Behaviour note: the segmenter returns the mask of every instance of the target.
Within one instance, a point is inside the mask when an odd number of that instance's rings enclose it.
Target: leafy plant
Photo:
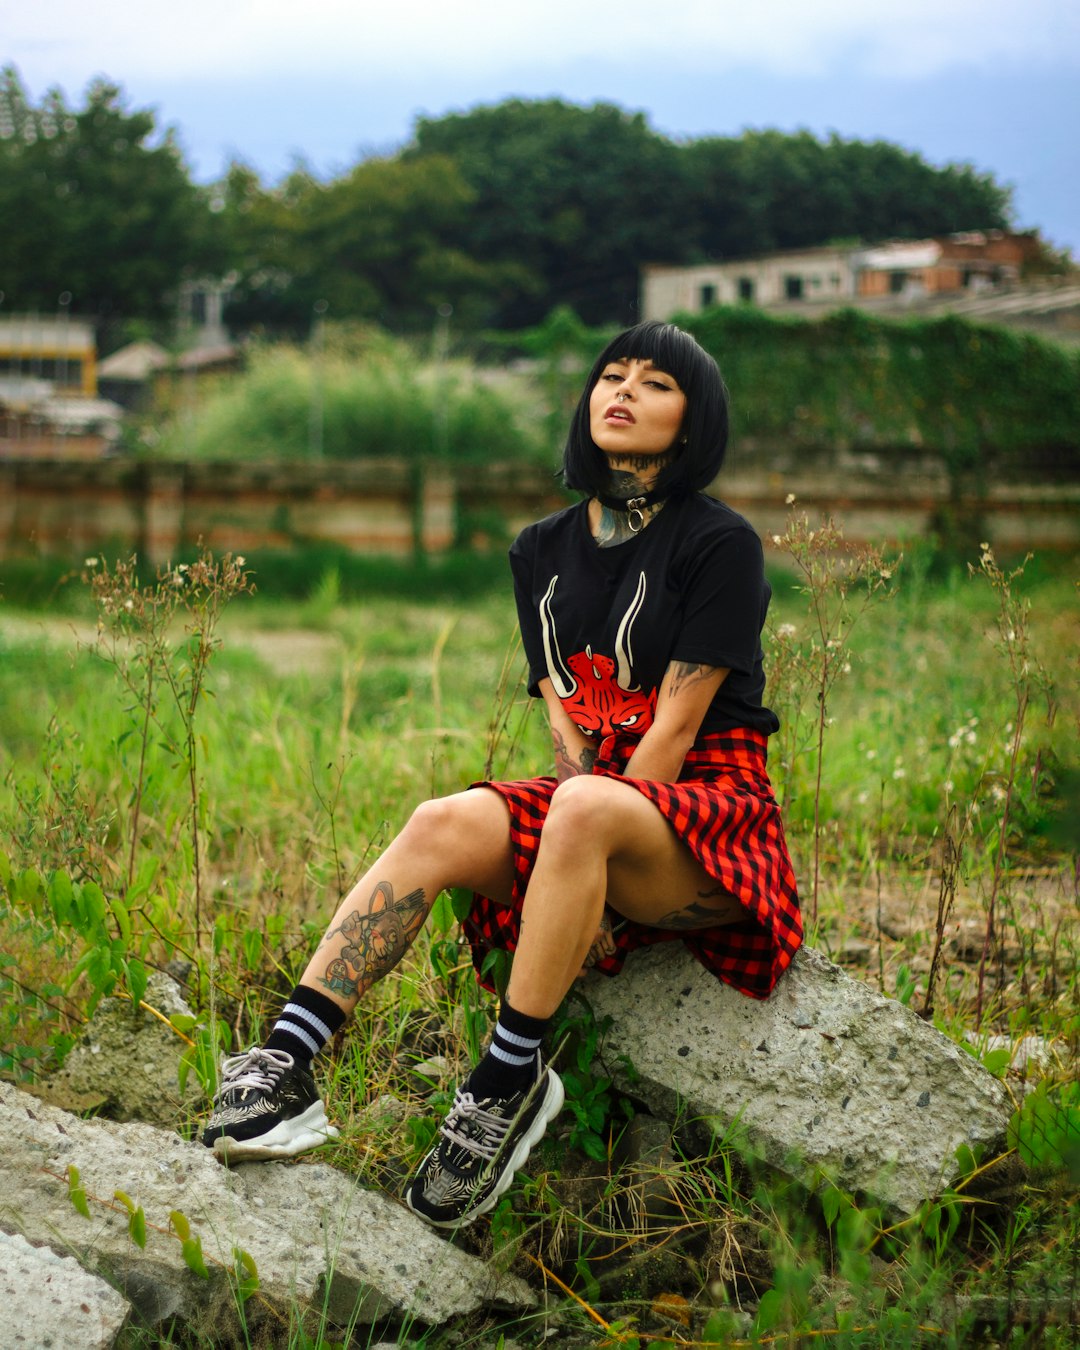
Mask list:
[[[556,1049],[553,1056],[565,1089],[566,1107],[574,1118],[569,1137],[571,1145],[597,1161],[606,1160],[609,1154],[609,1142],[604,1132],[625,1122],[632,1114],[629,1104],[615,1093],[613,1078],[597,1069],[602,1065],[602,1041],[611,1024],[610,1016],[598,1022],[585,1000],[571,991],[554,1020],[549,1034]]]

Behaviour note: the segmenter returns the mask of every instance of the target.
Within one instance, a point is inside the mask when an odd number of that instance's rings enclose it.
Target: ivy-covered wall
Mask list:
[[[750,307],[719,307],[699,314],[674,317],[716,357],[732,392],[733,430],[738,440],[824,452],[883,451],[940,456],[951,478],[990,473],[999,480],[1080,479],[1080,351],[1007,329],[975,324],[953,316],[916,320],[882,319],[855,309],[840,310],[821,320],[779,318]]]

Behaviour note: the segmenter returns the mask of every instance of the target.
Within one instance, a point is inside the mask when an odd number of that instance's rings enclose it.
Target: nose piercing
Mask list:
[[[623,402],[628,401],[629,395],[624,392],[621,392],[616,395],[616,402]]]

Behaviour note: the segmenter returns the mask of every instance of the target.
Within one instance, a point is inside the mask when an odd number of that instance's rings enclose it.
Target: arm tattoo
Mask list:
[[[574,760],[562,734],[557,728],[552,727],[555,759],[555,776],[560,783],[573,776],[590,775],[598,753],[590,746],[582,747],[578,761]]]
[[[698,662],[673,661],[670,666],[671,680],[669,692],[671,697],[675,697],[681,690],[710,677],[720,668]]]
[[[383,881],[376,884],[365,914],[356,909],[336,927],[329,928],[319,947],[325,947],[338,939],[338,953],[331,959],[320,981],[331,992],[349,998],[362,996],[372,984],[395,967],[417,935],[427,915],[428,905],[422,888],[412,891],[396,900],[391,883]]]

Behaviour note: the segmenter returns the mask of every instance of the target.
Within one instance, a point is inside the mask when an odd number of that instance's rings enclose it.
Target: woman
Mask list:
[[[667,324],[643,323],[619,335],[597,359],[574,416],[564,457],[564,479],[584,500],[524,530],[509,552],[531,693],[545,700],[553,740],[556,776],[513,783],[485,782],[423,805],[345,900],[264,1046],[227,1060],[204,1140],[224,1160],[292,1156],[335,1135],[314,1084],[309,1065],[374,982],[389,972],[413,942],[440,890],[455,887],[477,893],[465,929],[478,971],[493,946],[515,952],[508,988],[487,1053],[461,1086],[434,1146],[405,1191],[408,1206],[437,1227],[467,1223],[493,1207],[563,1104],[562,1084],[540,1055],[544,1031],[583,966],[615,974],[631,948],[679,937],[711,971],[749,996],[766,997],[802,941],[797,894],[779,815],[765,770],[765,742],[779,722],[765,706],[760,635],[770,597],[759,539],[745,519],[702,492],[720,469],[728,438],[727,393],[715,363],[689,335]]]

